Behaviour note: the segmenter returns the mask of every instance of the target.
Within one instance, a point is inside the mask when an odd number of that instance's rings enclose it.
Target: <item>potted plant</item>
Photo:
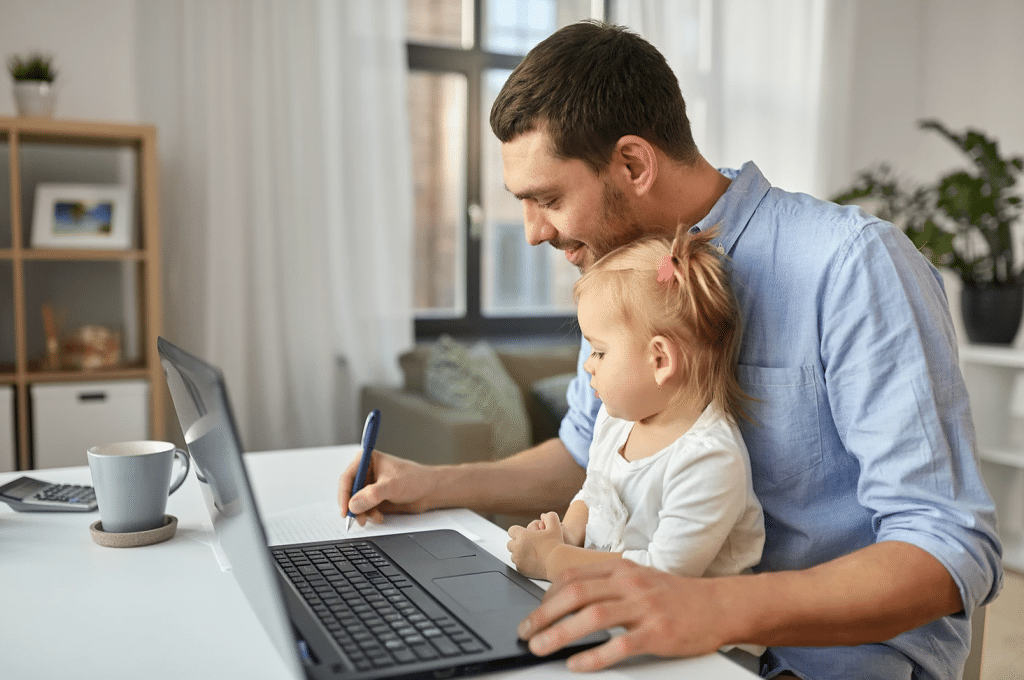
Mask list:
[[[1012,228],[1021,215],[1021,199],[1013,189],[1024,166],[1021,156],[1004,157],[1000,152],[997,141],[976,130],[968,129],[961,133],[953,132],[937,120],[921,120],[918,127],[936,132],[962,151],[970,162],[970,167],[945,174],[929,185],[903,182],[884,164],[859,173],[854,185],[838,193],[832,200],[838,203],[873,202],[877,216],[900,226],[916,246],[938,267],[946,267],[954,271],[962,282],[961,309],[968,338],[973,342],[1003,344],[1011,343],[1019,327],[1024,306],[1024,277],[1016,259]]]
[[[57,73],[53,66],[53,57],[39,52],[34,52],[24,56],[13,55],[8,58],[8,69],[14,81],[14,98],[19,115],[25,116],[52,117],[55,105],[55,89],[52,85]]]

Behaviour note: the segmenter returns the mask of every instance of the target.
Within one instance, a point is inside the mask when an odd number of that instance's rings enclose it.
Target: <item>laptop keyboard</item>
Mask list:
[[[481,652],[487,649],[483,643],[415,584],[382,552],[369,542],[355,542],[342,545],[319,545],[290,548],[272,548],[272,552],[279,565],[320,619],[356,668],[362,671]]]

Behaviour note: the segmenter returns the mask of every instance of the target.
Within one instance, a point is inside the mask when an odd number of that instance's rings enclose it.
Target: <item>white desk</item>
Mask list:
[[[88,526],[98,519],[98,513],[16,513],[0,502],[0,589],[3,612],[0,622],[0,677],[23,680],[69,677],[116,679],[157,678],[288,678],[285,667],[229,571],[222,571],[209,544],[209,518],[193,471],[186,482],[168,501],[168,512],[179,519],[176,535],[165,543],[132,549],[105,548],[93,543]],[[337,478],[358,447],[350,446],[248,454],[247,463],[263,515],[268,516],[335,497]],[[708,678],[741,680],[756,677],[718,654],[686,660],[648,660],[621,665],[612,671],[585,676],[570,673],[561,660],[537,667],[487,675],[488,680],[539,680],[545,678],[634,678],[638,680]],[[510,564],[504,531],[469,510],[451,510],[439,516],[475,534],[483,546]],[[31,471],[28,475],[55,482],[91,484],[88,467]],[[25,473],[1,473],[1,484]]]

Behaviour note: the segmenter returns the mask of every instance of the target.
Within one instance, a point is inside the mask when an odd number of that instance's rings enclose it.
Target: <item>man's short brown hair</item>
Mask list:
[[[692,163],[698,156],[677,79],[661,53],[644,39],[622,27],[594,21],[583,21],[560,29],[533,48],[507,80],[491,109],[490,122],[492,129],[501,142],[508,142],[527,132],[544,127],[552,140],[554,156],[565,159],[580,159],[596,172],[606,168],[617,141],[624,135],[637,135],[658,147],[671,158],[686,163]]]

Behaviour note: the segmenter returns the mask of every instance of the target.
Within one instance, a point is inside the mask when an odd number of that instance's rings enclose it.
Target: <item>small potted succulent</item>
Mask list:
[[[867,199],[878,216],[900,226],[915,244],[936,266],[950,268],[962,281],[961,309],[967,333],[972,343],[1011,344],[1019,328],[1024,300],[1024,276],[1015,251],[1014,229],[1021,216],[1022,202],[1015,185],[1024,168],[1024,158],[1001,154],[997,141],[974,129],[954,133],[938,120],[921,120],[918,127],[937,133],[960,150],[968,162],[968,167],[944,174],[932,183],[916,185],[899,180],[888,166],[882,165],[859,173],[855,184],[831,198],[838,203],[859,203]]]
[[[53,57],[40,52],[32,52],[25,56],[13,55],[8,58],[8,69],[14,81],[14,96],[18,114],[22,116],[41,117],[52,117],[55,106],[56,94],[53,84],[57,74],[53,66]]]

